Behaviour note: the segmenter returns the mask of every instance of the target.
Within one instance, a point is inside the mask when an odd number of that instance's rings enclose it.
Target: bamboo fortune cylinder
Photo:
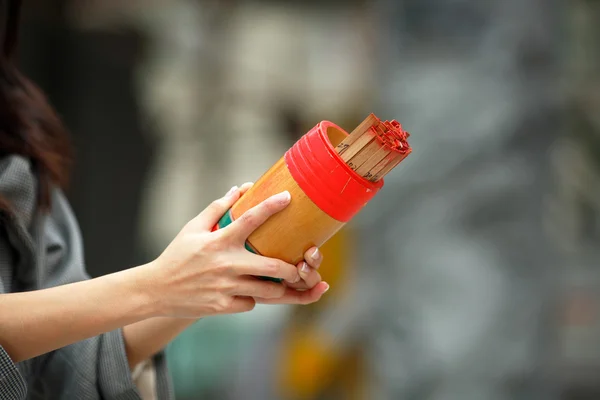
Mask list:
[[[222,228],[241,216],[245,212],[271,196],[287,190],[291,196],[291,202],[284,210],[274,215],[248,237],[246,247],[249,251],[269,257],[280,259],[295,265],[302,260],[306,251],[313,246],[320,247],[358,213],[378,192],[385,185],[382,177],[375,181],[367,179],[352,168],[341,156],[339,152],[348,151],[346,155],[358,153],[357,149],[346,146],[338,147],[343,141],[352,142],[352,137],[340,127],[328,121],[322,121],[296,142],[234,205],[219,222],[214,229]],[[366,132],[370,127],[376,125],[379,120],[372,114],[359,127],[365,128],[359,134]],[[354,140],[359,145],[366,140]],[[265,278],[277,281],[279,279]]]

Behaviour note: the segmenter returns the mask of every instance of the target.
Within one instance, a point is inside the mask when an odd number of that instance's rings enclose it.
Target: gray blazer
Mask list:
[[[52,208],[48,214],[39,213],[36,207],[37,182],[28,160],[18,156],[10,156],[0,159],[0,193],[13,204],[13,213],[0,213],[0,294],[5,293],[36,290],[88,279],[89,275],[85,272],[81,236],[76,220],[64,195],[58,190],[54,190],[52,197]],[[0,400],[31,399],[141,399],[140,392],[134,383],[127,360],[122,331],[118,329],[65,347],[32,359],[15,364],[0,344]],[[156,393],[158,400],[174,398],[166,366],[165,354],[161,353],[152,359],[156,375]]]

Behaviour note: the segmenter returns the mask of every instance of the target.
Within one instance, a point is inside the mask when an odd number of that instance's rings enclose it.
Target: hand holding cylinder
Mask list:
[[[239,188],[235,187],[224,197],[215,201],[184,227],[180,233],[160,256],[153,262],[147,265],[147,284],[154,289],[159,315],[196,318],[217,314],[224,314],[248,311],[254,308],[256,302],[275,304],[307,304],[317,301],[328,288],[327,284],[321,281],[315,269],[311,267],[308,272],[302,270],[303,264],[293,265],[280,260],[251,253],[244,247],[247,237],[273,215],[287,207],[290,202],[290,195],[286,192],[275,194],[249,210],[225,228],[214,231],[210,230],[252,184],[247,184]],[[282,279],[284,284],[259,279],[255,276],[268,276]],[[320,261],[308,258],[313,267],[318,267]]]

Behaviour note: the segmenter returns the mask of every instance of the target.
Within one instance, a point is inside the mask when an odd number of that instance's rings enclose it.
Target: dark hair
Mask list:
[[[50,206],[51,190],[53,185],[64,188],[68,180],[72,152],[69,138],[66,130],[56,112],[48,102],[42,91],[19,71],[16,65],[16,53],[22,0],[1,0],[5,16],[4,38],[0,58],[0,156],[20,155],[29,159],[38,179],[38,196],[39,206],[45,209]],[[11,207],[4,199],[0,198],[0,210]]]

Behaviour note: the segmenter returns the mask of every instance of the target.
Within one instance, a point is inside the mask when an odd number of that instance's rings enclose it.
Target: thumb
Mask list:
[[[213,228],[227,211],[233,206],[240,196],[240,191],[238,187],[234,186],[222,197],[215,200],[198,215],[192,222],[194,229],[203,230],[209,230]]]
[[[256,302],[254,298],[250,297],[237,296],[234,299],[233,303],[231,307],[228,311],[228,313],[242,313],[251,311],[256,307]]]

